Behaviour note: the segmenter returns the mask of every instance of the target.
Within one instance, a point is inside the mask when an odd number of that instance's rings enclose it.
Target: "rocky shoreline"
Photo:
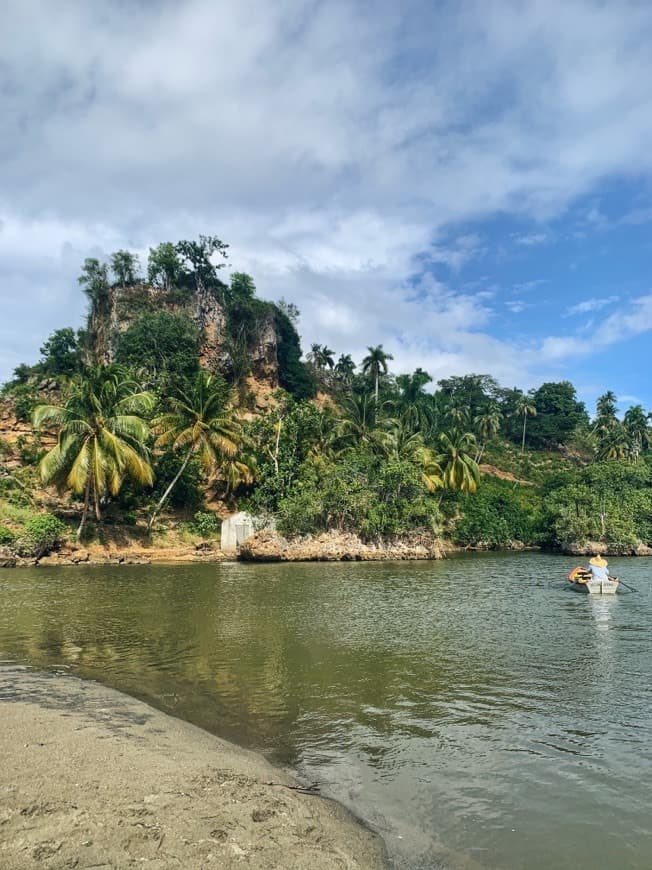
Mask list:
[[[34,870],[45,867],[132,867],[146,865],[156,870],[177,867],[257,868],[261,870],[376,870],[386,865],[383,842],[336,803],[326,800],[262,758],[113,690],[74,677],[32,673],[23,668],[4,667],[0,669],[0,756],[4,760],[0,797],[0,866],[5,870]]]
[[[287,538],[274,531],[268,529],[258,532],[240,546],[240,560],[262,562],[339,561],[389,561],[443,559],[444,551],[442,543],[433,536],[417,534],[394,539],[380,539],[370,542],[364,542],[355,534],[330,531],[317,536],[306,536]]]
[[[465,551],[486,551],[494,548],[488,544],[462,549],[432,535],[418,534],[398,538],[364,541],[355,534],[333,531],[314,536],[285,537],[275,531],[266,529],[256,533],[242,544],[238,553],[224,553],[217,543],[205,542],[192,545],[170,547],[148,546],[132,543],[125,547],[113,546],[108,548],[68,545],[42,557],[20,558],[7,549],[0,547],[0,568],[41,566],[48,567],[79,565],[134,565],[188,563],[215,563],[238,560],[253,562],[362,561],[392,561],[435,560],[443,558],[449,553]],[[652,548],[642,544],[615,546],[597,542],[588,541],[579,543],[568,543],[560,551],[563,555],[586,556],[598,554],[609,556],[652,556]],[[512,552],[539,548],[527,548],[518,542],[513,542],[507,549]]]

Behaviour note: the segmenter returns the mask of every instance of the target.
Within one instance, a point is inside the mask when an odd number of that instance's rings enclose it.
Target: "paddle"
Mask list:
[[[620,584],[624,586],[633,592],[639,593],[639,590],[631,586],[618,578],[616,578]]]

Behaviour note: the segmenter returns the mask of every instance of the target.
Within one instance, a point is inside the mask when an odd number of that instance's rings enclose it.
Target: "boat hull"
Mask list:
[[[598,594],[607,595],[616,594],[620,583],[616,580],[591,580],[582,583],[571,581],[571,586],[575,591],[587,594]]]

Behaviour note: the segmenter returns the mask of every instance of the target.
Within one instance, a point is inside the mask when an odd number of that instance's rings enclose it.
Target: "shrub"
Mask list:
[[[194,532],[204,538],[214,537],[219,531],[217,518],[214,513],[198,511],[194,516],[194,522],[192,528]]]
[[[16,538],[16,534],[10,529],[4,525],[0,525],[0,546],[9,546],[13,544]]]
[[[65,524],[56,517],[50,514],[42,514],[34,517],[27,522],[21,535],[16,541],[15,545],[19,555],[27,557],[39,557],[47,554],[58,544],[63,540],[67,530]]]

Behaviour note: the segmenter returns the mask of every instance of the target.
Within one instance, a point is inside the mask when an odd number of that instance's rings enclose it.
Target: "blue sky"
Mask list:
[[[591,410],[599,393],[613,388],[624,407],[638,401],[652,409],[647,373],[652,315],[651,245],[652,205],[652,6],[638,0],[463,0],[455,2],[354,3],[335,0],[246,0],[224,5],[208,1],[88,4],[26,0],[5,10],[0,38],[0,381],[21,361],[35,361],[46,335],[62,325],[81,325],[85,304],[75,280],[83,259],[127,247],[146,257],[149,245],[214,232],[231,245],[231,268],[251,272],[263,298],[292,300],[300,307],[304,348],[315,340],[360,360],[367,345],[381,343],[394,355],[396,372],[423,366],[436,378],[471,372],[492,373],[505,385],[531,388],[546,380],[571,379]]]

